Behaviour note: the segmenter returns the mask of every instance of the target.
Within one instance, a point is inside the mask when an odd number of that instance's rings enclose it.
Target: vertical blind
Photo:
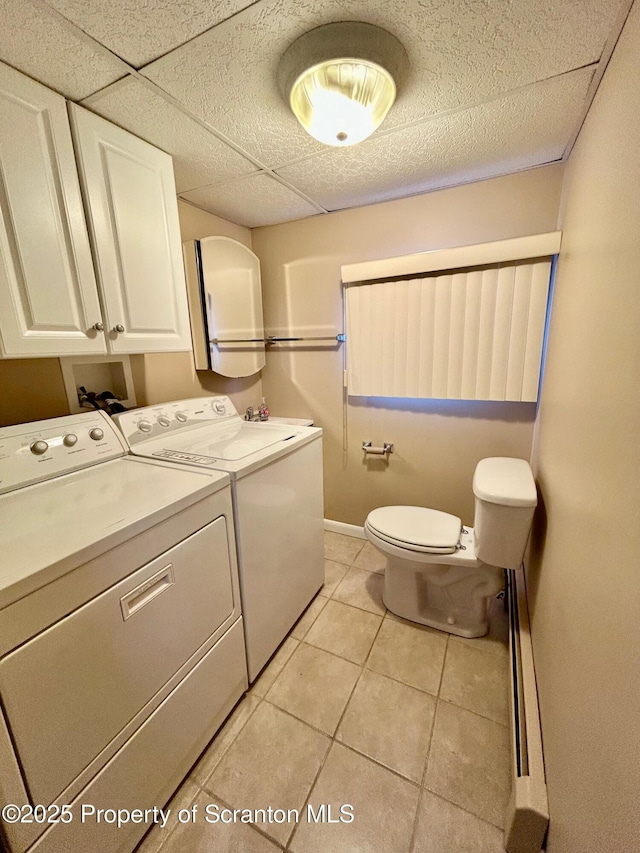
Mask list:
[[[356,396],[370,396],[510,401],[537,401],[552,258],[546,257],[431,274],[408,279],[348,285],[345,289],[347,332],[347,372],[348,394]]]

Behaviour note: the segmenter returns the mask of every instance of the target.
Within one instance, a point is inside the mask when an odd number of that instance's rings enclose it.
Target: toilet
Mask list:
[[[517,569],[521,565],[531,526],[537,499],[535,482],[528,461],[507,456],[481,459],[476,467],[473,479],[475,502],[474,528],[466,528],[458,517],[437,510],[414,506],[390,506],[374,509],[367,517],[364,527],[366,538],[387,558],[383,597],[386,608],[403,618],[467,638],[484,636],[488,630],[488,610],[491,599],[503,588],[503,569]]]

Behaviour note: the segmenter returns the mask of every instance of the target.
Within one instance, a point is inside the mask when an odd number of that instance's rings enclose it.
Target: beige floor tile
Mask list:
[[[339,744],[334,744],[312,792],[309,802],[316,809],[322,804],[331,804],[333,818],[339,816],[341,804],[353,805],[353,821],[349,823],[314,823],[307,819],[300,822],[289,848],[296,853],[377,853],[408,853],[418,798],[418,787]]]
[[[508,729],[488,719],[440,700],[438,704],[425,777],[425,787],[498,827],[502,825],[510,788],[509,755],[509,738]]]
[[[359,568],[378,573],[384,573],[386,565],[386,557],[369,542],[367,541],[355,560],[353,565]]]
[[[206,783],[207,791],[223,800],[233,808],[246,808],[301,809],[323,761],[330,743],[328,738],[267,702],[262,702],[246,724]],[[294,828],[294,823],[259,823],[266,834],[285,845]]]
[[[504,609],[503,601],[499,599],[493,599],[490,605],[489,612],[489,632],[484,637],[469,639],[457,637],[455,638],[457,642],[461,642],[473,647],[479,648],[496,653],[508,659],[509,655],[508,640],[508,616]]]
[[[333,593],[332,599],[375,613],[383,615],[387,612],[382,599],[382,593],[384,581],[383,576],[363,569],[359,569],[352,566],[348,571]]]
[[[325,531],[324,536],[324,544],[325,558],[333,561],[342,563],[347,565],[351,565],[362,549],[365,543],[363,539],[347,536],[329,531]]]
[[[266,699],[297,717],[331,735],[335,732],[345,707],[361,672],[361,667],[327,652],[301,642],[267,694]]]
[[[206,792],[200,792],[194,803],[197,809],[194,823],[179,824],[167,839],[162,848],[163,853],[226,853],[275,853],[281,849],[250,826],[241,822],[227,823],[220,821],[212,822],[225,806]]]
[[[264,697],[270,688],[280,672],[295,650],[300,642],[296,638],[288,637],[254,683],[250,693],[259,697]]]
[[[373,672],[365,670],[352,696],[337,733],[336,738],[414,781],[421,782],[430,739],[436,703],[435,698],[423,692]]]
[[[327,602],[327,596],[318,594],[310,603],[298,621],[291,630],[289,636],[299,640],[302,640]]]
[[[418,811],[418,818],[413,853],[504,853],[502,831],[424,789]]]
[[[254,694],[247,694],[242,699],[224,725],[215,737],[190,774],[191,779],[200,786],[204,784],[211,774],[237,735],[243,727],[260,702],[260,697]]]
[[[446,635],[426,628],[389,618],[385,618],[377,637],[366,665],[370,669],[428,692],[437,696],[442,671],[447,641]]]
[[[166,831],[163,831],[160,827],[156,826],[149,831],[142,841],[139,846],[135,848],[135,853],[157,853],[168,836]]]
[[[362,665],[368,655],[382,620],[381,616],[352,607],[330,599],[305,637],[305,642]]]
[[[504,725],[508,725],[508,669],[507,662],[503,657],[461,642],[457,642],[452,638],[448,645],[440,691],[440,698],[489,718]]]
[[[345,564],[336,562],[332,560],[324,559],[325,582],[323,587],[320,591],[320,594],[327,597],[331,597],[336,588],[346,573],[347,567]]]
[[[189,806],[200,792],[199,788],[188,776],[175,793],[170,801],[164,809],[170,811],[169,819],[164,827],[157,825],[147,834],[142,842],[136,849],[136,853],[157,853],[166,841],[178,824],[176,816],[178,811]]]

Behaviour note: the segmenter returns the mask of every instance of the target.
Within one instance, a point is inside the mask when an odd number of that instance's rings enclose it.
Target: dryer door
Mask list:
[[[169,680],[226,621],[229,625],[239,614],[239,604],[234,597],[226,518],[221,516],[0,660],[0,691],[8,725],[33,802],[47,804],[57,797],[153,698]]]

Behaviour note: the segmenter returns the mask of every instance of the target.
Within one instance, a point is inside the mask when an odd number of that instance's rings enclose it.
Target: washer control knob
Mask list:
[[[31,452],[36,455],[41,455],[47,452],[49,446],[47,442],[43,440],[36,440],[31,443],[30,448]]]
[[[68,433],[70,434],[65,435],[63,439],[63,444],[67,447],[72,447],[76,444],[78,440],[77,435],[72,433]]]
[[[214,405],[214,409],[217,415],[222,415],[226,413],[226,405],[222,402],[216,402]]]
[[[143,432],[148,433],[152,431],[153,426],[151,422],[147,420],[141,420],[137,425],[139,430]]]
[[[183,423],[187,422],[188,418],[188,417],[185,412],[180,411],[178,412],[177,412],[175,416],[177,421],[181,423]]]
[[[171,419],[166,416],[159,416],[157,419],[158,424],[163,427],[168,428],[171,424]]]
[[[89,432],[89,436],[92,440],[96,441],[100,441],[104,437],[104,433],[102,429],[97,427],[93,427]]]

